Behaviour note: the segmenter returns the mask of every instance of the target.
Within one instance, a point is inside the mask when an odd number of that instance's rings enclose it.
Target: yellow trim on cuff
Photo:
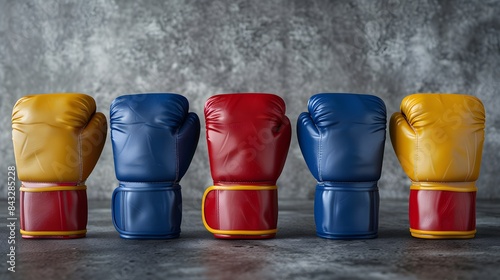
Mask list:
[[[27,231],[20,229],[20,233],[23,235],[38,236],[62,236],[81,235],[85,235],[87,231],[85,228],[85,230],[69,231]]]
[[[414,237],[428,239],[465,239],[474,238],[476,231],[477,230],[467,231],[438,231],[418,230],[410,228],[411,235]]]
[[[265,190],[276,190],[278,186],[266,186],[248,185],[236,185],[232,186],[211,186],[206,189],[205,193],[207,193],[212,190],[225,190],[229,191],[242,190],[258,190],[256,191]]]
[[[86,185],[81,185],[83,186],[60,186],[46,187],[32,188],[24,187],[20,187],[20,191],[29,192],[41,192],[60,191],[76,191],[85,190],[87,189]]]
[[[463,192],[477,192],[477,187],[475,186],[475,182],[421,182],[417,182],[413,181],[410,190],[419,190],[440,191]]]
[[[205,201],[206,197],[210,191],[215,190],[237,191],[240,190],[256,190],[261,191],[261,190],[265,191],[270,190],[277,190],[277,186],[259,186],[239,185],[234,186],[211,186],[206,189],[203,195],[202,202],[202,220],[204,225],[207,230],[213,234],[232,235],[266,235],[275,234],[277,231],[277,229],[263,230],[220,230],[211,228],[206,221],[204,207],[205,209]]]

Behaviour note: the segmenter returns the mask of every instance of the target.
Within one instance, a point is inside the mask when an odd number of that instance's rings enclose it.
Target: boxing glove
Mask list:
[[[116,177],[119,181],[119,185],[114,191],[112,197],[112,219],[115,227],[121,237],[129,239],[163,239],[179,237],[181,229],[182,209],[182,201],[180,181],[189,167],[198,143],[200,128],[199,118],[195,113],[189,112],[189,104],[186,98],[178,94],[157,93],[153,94],[140,94],[120,96],[113,101],[110,107],[110,125]]]
[[[274,237],[277,231],[278,206],[276,182],[282,171],[287,155],[291,139],[291,129],[289,120],[285,113],[285,103],[280,97],[271,94],[255,93],[245,94],[223,94],[210,97],[206,102],[204,111],[206,124],[206,135],[211,173],[214,185],[205,190],[202,200],[202,218],[206,229],[219,239],[262,239]]]
[[[401,103],[401,111],[393,114],[390,121],[390,136],[394,150],[403,169],[411,181],[409,200],[409,212],[410,232],[413,237],[431,239],[454,238],[473,238],[475,234],[475,202],[477,189],[475,183],[479,175],[484,138],[485,116],[483,105],[479,99],[473,96],[458,94],[413,94],[404,98]]]
[[[88,211],[85,181],[91,173],[100,156],[106,139],[107,125],[105,116],[101,113],[96,112],[96,105],[94,99],[87,95],[75,93],[56,93],[50,94],[27,95],[18,100],[13,109],[12,118],[12,135],[15,157],[19,179],[23,182],[20,191],[20,231],[23,238],[74,238],[85,237]]]
[[[377,184],[381,174],[386,130],[386,110],[384,102],[376,96],[360,94],[324,93],[312,96],[308,103],[308,111],[299,115],[297,126],[297,133],[299,145],[309,170],[317,181],[314,205],[314,213],[317,235],[324,238],[335,239],[352,239],[373,238],[377,237],[378,227],[379,193]]]

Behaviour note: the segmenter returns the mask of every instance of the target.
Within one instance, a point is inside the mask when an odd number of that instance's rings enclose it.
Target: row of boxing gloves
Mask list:
[[[401,111],[393,114],[389,122],[390,140],[401,166],[411,180],[409,200],[409,225],[412,237],[433,239],[454,238],[471,238],[475,236],[476,181],[479,174],[484,137],[485,113],[481,101],[474,96],[459,94],[428,93],[410,95],[401,100]],[[23,238],[78,238],[86,235],[88,205],[85,182],[99,158],[107,136],[107,120],[102,113],[96,112],[95,100],[88,95],[73,93],[26,95],[15,104],[12,116],[12,135],[18,176],[22,184],[20,191],[20,230]],[[209,161],[213,184],[204,191],[202,202],[202,220],[207,230],[219,239],[263,239],[275,237],[277,231],[278,199],[276,182],[283,169],[291,140],[291,123],[285,112],[285,101],[277,95],[260,93],[217,94],[206,101],[204,111]],[[200,133],[200,118],[189,110],[188,100],[182,95],[167,93],[148,93],[119,96],[110,105],[110,127],[116,177],[120,181],[112,196],[112,221],[121,238],[137,239],[162,239],[179,237],[181,231],[182,203],[180,180],[187,171],[197,147]],[[344,93],[323,93],[312,96],[308,103],[308,111],[299,115],[296,127],[298,142],[307,166],[317,182],[314,203],[314,216],[317,236],[330,239],[357,239],[378,237],[379,195],[377,183],[381,175],[386,134],[386,108],[382,99],[373,95]]]

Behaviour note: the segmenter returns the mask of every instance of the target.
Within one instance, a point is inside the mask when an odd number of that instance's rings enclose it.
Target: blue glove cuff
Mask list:
[[[319,182],[316,188],[314,210],[317,235],[324,238],[335,239],[354,239],[373,238],[377,237],[378,227],[379,197],[377,181],[371,182]]]
[[[182,216],[182,202],[181,189],[180,185],[174,182],[120,182],[119,187],[114,190],[112,198],[112,219],[115,227],[122,238],[133,239],[162,239],[175,238],[180,235],[180,228]]]

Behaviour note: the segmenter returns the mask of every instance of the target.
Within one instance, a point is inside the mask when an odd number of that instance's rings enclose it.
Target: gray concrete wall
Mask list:
[[[304,162],[296,140],[295,125],[299,113],[305,110],[308,98],[317,92],[348,92],[371,93],[382,98],[386,103],[389,115],[398,110],[402,97],[415,92],[452,92],[473,94],[484,102],[487,114],[486,138],[478,194],[478,198],[500,198],[498,186],[500,137],[500,100],[497,96],[500,86],[500,3],[496,1],[284,1],[136,1],[67,1],[2,1],[0,5],[0,197],[6,197],[7,166],[15,164],[12,148],[10,114],[16,100],[25,94],[72,91],[87,93],[96,99],[99,109],[109,117],[109,104],[119,95],[140,92],[174,92],[184,94],[190,100],[192,110],[202,116],[204,102],[212,94],[232,92],[257,91],[276,93],[286,100],[288,114],[294,125],[293,139],[285,168],[278,182],[281,198],[309,198],[313,196],[315,183]],[[407,198],[410,183],[400,167],[388,138],[386,146],[382,177],[379,183],[381,198]],[[211,182],[203,128],[202,137],[191,167],[182,181],[184,197],[201,199],[203,191]],[[111,145],[109,136],[102,156],[88,182],[88,194],[90,199],[108,199],[117,183],[114,173]]]

